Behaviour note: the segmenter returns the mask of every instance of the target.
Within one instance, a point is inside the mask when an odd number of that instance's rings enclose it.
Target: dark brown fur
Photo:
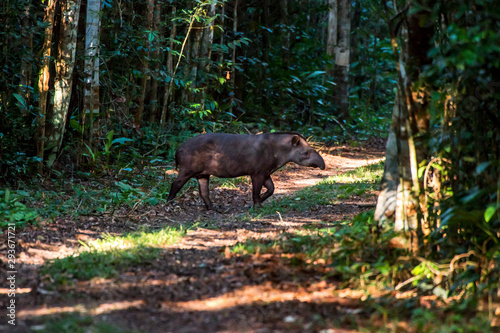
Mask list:
[[[293,162],[306,166],[325,168],[324,160],[314,149],[309,146],[302,135],[292,132],[279,132],[275,133],[265,133],[257,135],[243,135],[220,133],[208,133],[197,136],[187,141],[179,147],[175,156],[176,164],[179,168],[179,176],[173,183],[167,200],[173,200],[175,196],[188,180],[193,177],[198,180],[200,195],[208,209],[213,209],[212,203],[209,198],[209,177],[213,175],[222,178],[232,178],[247,175],[251,176],[253,188],[253,198],[254,206],[260,206],[263,201],[274,193],[274,185],[270,175],[285,164]],[[262,186],[266,187],[267,191],[261,195]]]

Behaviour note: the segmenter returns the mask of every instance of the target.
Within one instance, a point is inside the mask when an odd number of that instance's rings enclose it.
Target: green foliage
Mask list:
[[[434,61],[423,72],[421,83],[430,85],[433,90],[430,110],[431,132],[427,140],[432,159],[422,164],[421,175],[427,170],[428,184],[435,184],[433,188],[429,186],[425,194],[427,198],[428,220],[433,227],[429,236],[429,256],[437,258],[459,258],[448,288],[452,291],[466,290],[472,294],[478,294],[498,288],[500,239],[498,232],[500,225],[499,203],[500,193],[500,137],[498,133],[498,120],[500,116],[500,93],[498,81],[500,66],[499,60],[500,50],[497,41],[500,36],[498,30],[491,25],[500,19],[500,12],[494,1],[472,1],[468,2],[452,1],[437,5],[433,12],[434,16],[453,10],[449,21],[442,28],[437,30],[429,55]],[[472,8],[481,9],[471,18],[468,14]],[[439,250],[431,247],[439,243]]]
[[[46,275],[54,285],[62,285],[70,283],[75,280],[89,280],[95,277],[109,278],[129,269],[141,265],[147,265],[154,261],[161,253],[161,248],[176,242],[186,233],[182,228],[174,228],[168,227],[155,231],[144,231],[132,233],[121,236],[115,236],[108,234],[104,234],[102,238],[88,243],[83,243],[83,251],[76,255],[72,255],[67,257],[50,261],[42,268],[42,275]]]
[[[51,333],[55,332],[66,333],[132,333],[132,331],[122,329],[104,322],[96,322],[92,317],[84,316],[77,314],[68,314],[60,317],[44,318],[43,328],[36,331],[43,333]]]
[[[450,313],[444,316],[431,310],[423,309],[415,309],[412,314],[412,318],[411,325],[416,328],[420,332],[424,333],[431,332],[441,333],[454,332],[467,333],[482,332],[486,333],[493,332],[490,321],[485,315],[479,315],[472,318],[464,318],[464,314],[458,313]],[[435,324],[439,322],[439,326]]]
[[[22,201],[29,197],[29,193],[21,190],[15,191],[11,191],[8,189],[0,190],[0,231],[7,228],[9,225],[17,228],[26,226],[28,224],[35,223],[39,215],[37,211],[25,205]]]

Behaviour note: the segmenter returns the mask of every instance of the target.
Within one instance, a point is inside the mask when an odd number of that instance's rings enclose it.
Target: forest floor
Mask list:
[[[319,205],[304,211],[286,210],[269,214],[249,214],[251,199],[251,187],[248,181],[244,181],[231,188],[212,184],[211,197],[217,211],[206,212],[193,185],[182,191],[174,201],[165,205],[149,206],[145,205],[131,212],[119,211],[111,215],[67,217],[36,227],[28,227],[18,233],[17,327],[9,332],[49,331],[53,330],[77,332],[99,331],[168,332],[359,332],[387,320],[387,314],[373,318],[371,310],[363,309],[368,289],[349,289],[336,277],[325,278],[325,264],[320,262],[312,268],[294,264],[285,253],[249,253],[241,255],[232,250],[236,244],[244,244],[250,240],[275,239],[281,235],[305,232],[311,226],[332,227],[363,212],[375,208],[376,193],[367,193],[338,200],[334,205]],[[90,279],[70,279],[56,286],[54,280],[40,269],[51,259],[68,257],[81,251],[81,243],[88,243],[106,234],[121,235],[139,230],[159,230],[169,226],[178,227],[185,226],[185,234],[174,243],[163,247],[153,259],[141,261],[121,267],[111,276],[97,276]],[[383,160],[383,142],[376,142],[367,147],[339,146],[322,150],[327,167],[325,171],[291,165],[274,174],[275,195],[265,204],[294,193],[303,188],[312,186],[328,176],[333,176]],[[378,297],[387,292],[371,288],[370,297]],[[404,323],[397,323],[394,331],[405,331]],[[0,294],[4,294],[8,291],[2,288]]]

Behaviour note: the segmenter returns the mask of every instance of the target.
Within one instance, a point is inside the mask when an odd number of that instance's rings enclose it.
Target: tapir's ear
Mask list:
[[[296,135],[292,137],[292,146],[295,147],[299,144],[300,140],[300,137],[297,135]]]

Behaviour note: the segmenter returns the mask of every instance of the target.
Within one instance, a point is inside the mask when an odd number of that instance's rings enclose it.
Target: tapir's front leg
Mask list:
[[[270,176],[268,176],[265,180],[263,186],[267,188],[267,190],[260,198],[260,202],[262,202],[264,201],[271,196],[274,192],[274,184]]]

